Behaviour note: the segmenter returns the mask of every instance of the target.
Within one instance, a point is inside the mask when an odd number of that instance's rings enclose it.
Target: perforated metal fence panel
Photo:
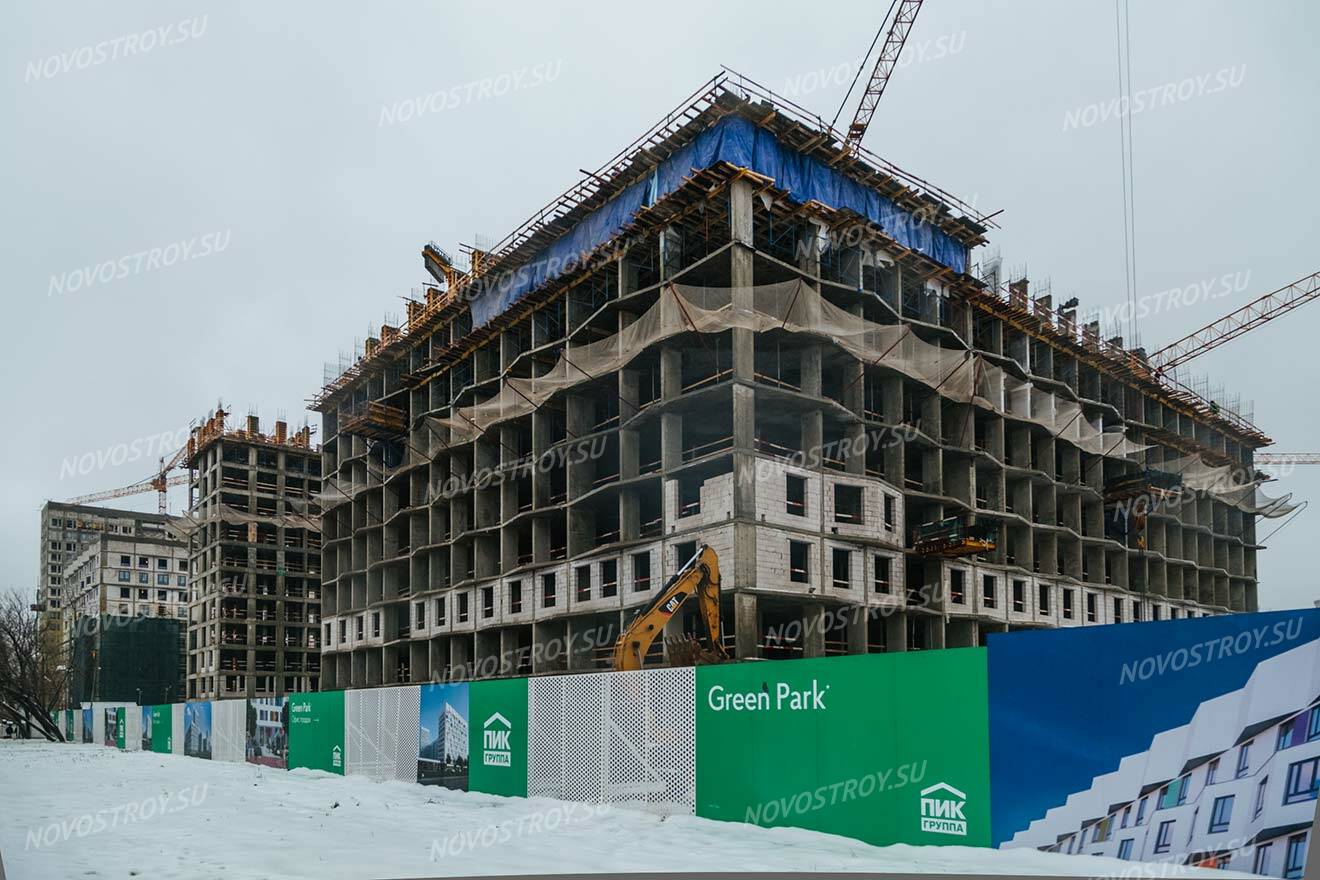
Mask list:
[[[141,750],[142,727],[141,708],[134,706],[128,706],[125,711],[125,750],[136,751]]]
[[[346,773],[364,775],[377,780],[399,780],[415,782],[417,778],[420,695],[418,686],[345,691]]]
[[[245,761],[245,750],[247,719],[247,701],[240,699],[212,701],[212,759],[220,761],[241,762]]]
[[[683,668],[531,678],[529,682],[529,796],[543,796],[575,801],[627,804],[663,814],[695,812],[695,673],[691,667]]]
[[[185,743],[184,704],[172,704],[169,708],[171,714],[172,736],[172,754],[185,755]]]

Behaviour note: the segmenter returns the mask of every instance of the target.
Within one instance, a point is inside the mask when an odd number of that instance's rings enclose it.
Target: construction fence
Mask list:
[[[1206,864],[1284,877],[1304,854],[1320,788],[1320,608],[1307,610],[992,635],[988,647],[447,683],[156,706],[97,704],[63,712],[69,740],[217,760],[326,771],[500,795],[623,805],[652,812],[827,831],[871,843],[1021,847],[1140,860]]]

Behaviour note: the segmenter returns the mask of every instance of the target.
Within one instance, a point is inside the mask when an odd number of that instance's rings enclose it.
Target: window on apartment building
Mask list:
[[[168,591],[164,590],[157,590],[157,602],[163,602],[168,601]]]
[[[457,594],[457,623],[466,623],[469,619],[469,593],[465,592],[461,592]]]
[[[883,520],[885,529],[889,531],[893,531],[895,527],[895,500],[894,496],[888,494],[884,494],[883,499]]]
[[[618,595],[618,560],[605,560],[600,564],[601,576],[601,594],[603,598],[611,598]]]
[[[1250,760],[1249,757],[1249,751],[1253,741],[1249,741],[1241,745],[1239,750],[1235,774],[1235,778],[1241,778],[1248,774]]]
[[[1121,828],[1126,828],[1129,826],[1132,812],[1132,806],[1129,805],[1123,810],[1120,825]]]
[[[1138,802],[1138,810],[1136,818],[1136,826],[1140,827],[1144,822],[1148,798],[1144,797]]]
[[[365,638],[365,616],[359,615],[356,619],[356,637],[359,641]]]
[[[178,570],[185,572],[188,570],[188,561],[183,559],[178,561]]]
[[[434,607],[434,613],[435,625],[442,626],[446,624],[446,597],[440,597],[435,600]]]
[[[1216,798],[1213,802],[1212,810],[1207,833],[1221,833],[1229,829],[1235,795],[1227,795]]]
[[[1180,609],[1176,608],[1170,608],[1170,619],[1177,620],[1175,619],[1180,619],[1181,615]]]
[[[1258,817],[1261,813],[1265,804],[1266,791],[1269,776],[1260,779],[1256,789],[1256,795],[1253,808],[1253,818]]]
[[[1113,598],[1113,611],[1114,623],[1119,623],[1123,622],[1123,611],[1122,600],[1119,598]]]
[[[158,586],[168,586],[170,583],[170,576],[167,574],[158,574],[156,582]]]
[[[522,591],[522,583],[521,579],[510,581],[508,586],[509,590],[509,613],[514,614],[521,613],[523,600]]]
[[[678,517],[681,518],[693,515],[699,514],[701,509],[701,482],[697,479],[690,479],[686,480],[679,478],[678,483]]]
[[[119,589],[119,599],[131,599],[131,592],[129,588],[124,587]]]
[[[1210,785],[1215,783],[1219,765],[1219,759],[1215,758],[1208,763],[1206,773],[1205,784]]]
[[[426,625],[426,604],[424,601],[414,602],[413,611],[413,615],[414,621],[413,626],[417,629],[424,629]]]
[[[347,641],[347,621],[341,620],[339,623],[339,642],[342,644]]]
[[[150,574],[147,572],[139,572],[138,583],[143,584],[150,584]]]
[[[685,541],[677,544],[675,550],[675,570],[677,571],[687,564],[696,555],[697,549],[697,545],[695,541]]]
[[[327,646],[332,644],[332,623],[324,623],[324,641]]]
[[[556,602],[556,591],[555,574],[552,572],[541,575],[542,598],[543,606],[547,608],[554,607]]]
[[[138,567],[149,567],[149,558],[145,556],[140,556],[138,559]]]
[[[1157,833],[1154,849],[1154,853],[1163,853],[1168,851],[1170,847],[1174,821],[1176,820],[1167,820],[1160,823]]]
[[[950,569],[950,599],[951,603],[961,605],[966,604],[966,573],[960,569]]]
[[[863,520],[863,487],[843,484],[837,484],[834,489],[834,521],[851,524],[861,524]]]
[[[1285,864],[1283,877],[1287,880],[1295,880],[1303,877],[1305,867],[1307,844],[1307,833],[1303,832],[1289,838],[1287,844]]]
[[[1257,846],[1254,857],[1253,864],[1253,873],[1263,876],[1268,876],[1271,844],[1265,843]]]
[[[187,580],[185,575],[177,575],[177,586],[181,588],[186,586]]]
[[[117,572],[117,576],[118,581],[123,582],[131,582],[131,572],[126,570],[121,570]]]
[[[806,516],[806,478],[790,474],[786,476],[786,512],[793,515]]]
[[[1151,607],[1152,620],[1157,621],[1162,620],[1162,609],[1160,605],[1156,604]]]
[[[157,569],[168,569],[169,564],[169,560],[166,558],[157,558]]]
[[[589,564],[576,567],[575,572],[577,601],[582,602],[589,601],[591,597],[591,573]]]
[[[833,587],[847,589],[851,588],[851,551],[840,548],[832,548],[832,577]]]
[[[372,613],[372,638],[378,638],[381,636],[381,614],[378,610]]]
[[[1285,788],[1283,804],[1289,804],[1318,799],[1317,795],[1320,791],[1320,775],[1318,775],[1318,766],[1320,766],[1320,757],[1294,763],[1289,766]]]
[[[633,587],[635,593],[649,590],[651,586],[651,558],[649,552],[633,554]]]
[[[891,577],[892,561],[890,557],[878,555],[874,557],[873,566],[874,588],[875,592],[881,594],[890,594],[892,590]]]
[[[982,605],[986,608],[992,609],[997,608],[997,599],[996,580],[993,576],[987,575],[983,575],[982,584]]]
[[[138,589],[137,594],[138,601],[139,600],[145,601],[148,597],[148,591],[145,589]]]
[[[1096,622],[1098,617],[1097,610],[1097,596],[1089,592],[1086,596],[1086,618],[1087,622]]]
[[[1012,599],[1014,612],[1025,612],[1026,600],[1026,586],[1025,581],[1015,579],[1012,583]]]
[[[486,586],[481,589],[482,609],[482,615],[483,619],[493,618],[495,609],[494,596],[494,590],[493,586]]]
[[[1320,738],[1320,706],[1315,706],[1310,711],[1306,737],[1308,742]]]
[[[810,546],[807,542],[789,541],[789,578],[791,582],[804,583],[810,583]]]
[[[1118,850],[1118,858],[1122,860],[1130,860],[1133,846],[1134,838],[1128,838],[1121,841]]]
[[[1051,613],[1051,592],[1052,588],[1048,585],[1042,584],[1038,586],[1038,612],[1042,615],[1047,615]]]
[[[131,566],[131,556],[127,555],[120,555],[119,560],[119,566]]]

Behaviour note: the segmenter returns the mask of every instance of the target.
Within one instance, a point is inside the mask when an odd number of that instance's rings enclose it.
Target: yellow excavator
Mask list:
[[[614,647],[613,670],[638,670],[652,645],[674,614],[690,600],[695,599],[710,647],[705,647],[694,637],[669,640],[670,661],[675,665],[694,665],[698,663],[724,662],[730,659],[722,643],[720,624],[720,579],[717,553],[710,546],[702,544],[696,553],[666,584],[664,588],[633,620],[623,632]]]

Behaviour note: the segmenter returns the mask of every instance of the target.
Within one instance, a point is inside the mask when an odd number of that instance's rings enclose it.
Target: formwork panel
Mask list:
[[[388,780],[417,781],[418,731],[420,708],[420,689],[416,686],[349,691],[345,692],[346,759],[344,773],[367,776],[378,781]]]
[[[247,718],[247,701],[242,699],[212,701],[212,760],[235,762],[245,762],[245,749]]]
[[[695,675],[692,667],[617,673],[604,673],[533,678],[529,682],[529,796],[545,796],[577,801],[625,804],[663,814],[695,812]]]

